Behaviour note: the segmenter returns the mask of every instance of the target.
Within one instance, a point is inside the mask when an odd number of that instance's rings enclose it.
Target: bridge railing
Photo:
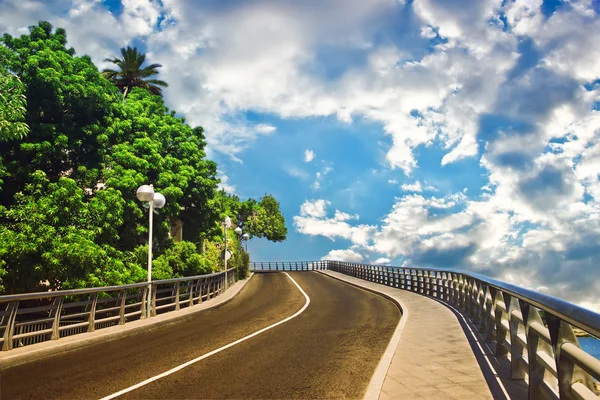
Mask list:
[[[593,380],[600,381],[600,361],[581,349],[573,328],[577,328],[600,338],[600,314],[591,311],[550,296],[496,280],[474,273],[457,270],[449,270],[379,266],[332,261],[327,261],[327,269],[370,281],[410,291],[438,299],[456,308],[477,327],[487,341],[491,343],[497,357],[506,357],[510,359],[511,379],[528,381],[530,399],[597,399],[597,392]]]
[[[49,340],[55,340],[65,337],[147,318],[146,311],[149,300],[151,309],[151,317],[167,312],[195,305],[221,294],[225,287],[225,271],[216,273],[175,279],[153,281],[150,285],[146,282],[118,286],[67,290],[33,293],[0,296],[0,341],[3,351]],[[227,274],[228,285],[234,285],[236,278],[235,269],[228,269]]]
[[[286,261],[284,262],[251,262],[250,266],[250,270],[254,272],[277,271],[306,271],[323,270],[327,268],[327,261]]]

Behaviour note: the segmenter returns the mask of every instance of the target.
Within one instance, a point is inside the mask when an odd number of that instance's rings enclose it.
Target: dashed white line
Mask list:
[[[148,384],[170,375],[211,356],[234,346],[284,323],[289,321],[303,313],[310,304],[310,298],[295,280],[286,272],[284,272],[304,296],[306,301],[303,307],[294,314],[280,321],[255,332],[249,335],[237,340],[217,349],[198,357],[180,365],[160,374],[145,380],[139,383],[105,397],[100,400],[109,400],[142,387]]]

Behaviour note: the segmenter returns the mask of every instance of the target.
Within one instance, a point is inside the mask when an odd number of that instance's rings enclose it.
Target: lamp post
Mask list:
[[[151,314],[151,292],[152,270],[152,253],[153,231],[153,214],[155,208],[160,209],[165,205],[166,201],[165,197],[161,194],[154,191],[152,185],[142,185],[137,189],[136,196],[140,201],[149,203],[149,228],[148,251],[148,272],[147,279],[148,283],[147,298],[147,306],[146,315],[148,319]]]
[[[242,232],[242,227],[241,229],[238,225],[238,228],[237,226],[235,230],[234,230],[235,232],[238,236],[238,238],[241,238]]]
[[[247,247],[249,238],[249,234],[246,233],[242,235],[242,237],[245,243],[245,250],[247,254]]]
[[[229,216],[226,216],[223,225],[224,239],[225,243],[224,258],[225,281],[225,289],[226,291],[228,287],[227,278],[227,238],[226,229],[230,227],[231,225],[231,220]]]

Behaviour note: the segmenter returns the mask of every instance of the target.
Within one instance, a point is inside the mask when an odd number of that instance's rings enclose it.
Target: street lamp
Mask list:
[[[238,226],[235,230],[234,230],[240,240],[240,248],[244,249],[243,248],[241,242],[242,232],[242,228]]]
[[[249,234],[246,233],[242,235],[242,237],[245,243],[245,250],[247,254],[247,247],[249,238]]]
[[[228,287],[227,278],[227,240],[226,229],[230,227],[231,225],[231,220],[229,216],[226,216],[224,221],[223,224],[223,228],[225,245],[224,256],[223,254],[224,260],[225,280],[225,289],[226,291]]]
[[[165,205],[166,201],[165,197],[161,194],[154,191],[152,185],[142,185],[137,189],[136,196],[140,201],[149,203],[149,228],[148,251],[148,274],[147,279],[148,283],[147,306],[146,314],[149,319],[151,312],[151,306],[150,302],[151,298],[152,264],[152,252],[153,230],[153,214],[155,208],[160,209]]]

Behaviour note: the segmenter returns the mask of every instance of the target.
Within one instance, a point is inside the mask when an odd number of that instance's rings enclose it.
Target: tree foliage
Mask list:
[[[265,238],[268,240],[276,242],[285,241],[287,234],[287,228],[285,224],[285,219],[280,209],[279,202],[271,195],[267,194],[258,201],[251,198],[245,201],[240,201],[238,196],[229,194],[220,190],[219,195],[221,204],[225,213],[233,217],[236,225],[242,227],[243,231],[249,234],[251,238]]]
[[[27,103],[25,92],[25,86],[18,77],[10,72],[7,68],[7,48],[0,46],[0,141],[4,141],[14,139],[20,139],[27,135],[29,128],[25,122],[26,107]]]
[[[0,290],[11,292],[124,284],[143,280],[145,276],[147,249],[148,210],[135,198],[136,189],[141,185],[150,183],[167,198],[167,204],[154,215],[154,279],[200,274],[219,269],[222,262],[220,252],[224,246],[221,220],[227,213],[253,236],[276,241],[285,239],[285,224],[276,200],[271,196],[243,201],[236,197],[217,191],[217,165],[206,158],[204,133],[201,127],[191,127],[164,105],[162,98],[138,87],[132,87],[124,104],[118,88],[102,76],[88,56],[79,57],[67,46],[66,32],[43,22],[30,28],[30,34],[15,38],[5,34],[0,41],[0,73],[10,74],[13,100],[0,102],[0,126],[12,126],[6,131],[0,131]],[[177,219],[183,222],[184,241],[176,243],[170,236],[170,228]],[[239,248],[236,235],[229,231],[229,247],[235,251]],[[14,126],[21,123],[30,127],[27,134]]]

